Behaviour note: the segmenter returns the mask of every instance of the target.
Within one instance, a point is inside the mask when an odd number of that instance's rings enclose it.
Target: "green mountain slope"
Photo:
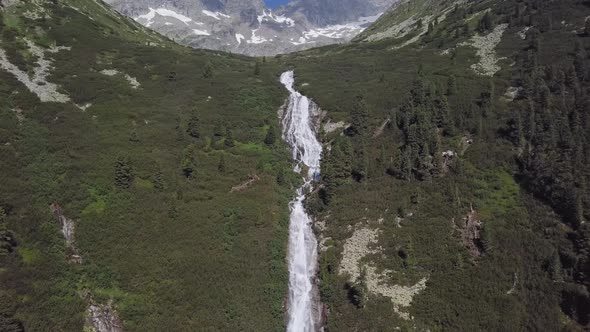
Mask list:
[[[287,94],[280,87],[271,65],[260,64],[260,75],[254,75],[255,60],[220,53],[196,51],[176,45],[115,13],[100,1],[84,0],[52,1],[11,1],[0,13],[2,67],[0,74],[0,206],[3,212],[0,227],[0,330],[53,331],[81,331],[90,303],[105,306],[111,301],[126,331],[240,330],[273,331],[283,328],[283,299],[286,292],[286,227],[292,178],[277,184],[277,175],[290,167],[289,156],[281,142],[263,143],[268,131],[277,129],[276,112]],[[60,212],[75,225],[74,243],[66,244],[60,231]],[[252,178],[258,179],[251,186],[231,191]],[[52,215],[51,204],[61,207]]]
[[[323,251],[320,263],[322,298],[328,310],[327,327],[332,331],[379,331],[410,330],[450,331],[583,330],[589,322],[588,272],[589,250],[587,219],[590,206],[588,162],[589,115],[587,107],[589,81],[587,49],[590,44],[584,20],[590,13],[587,1],[487,1],[468,3],[414,1],[402,4],[386,15],[348,46],[319,48],[292,56],[302,90],[326,110],[324,142],[332,148],[323,159],[323,188],[308,206],[318,217]],[[332,131],[337,122],[349,129]]]
[[[5,1],[0,16],[0,325],[7,331],[91,331],[93,318],[120,326],[126,331],[284,331],[288,203],[300,178],[290,174],[290,156],[278,136],[277,111],[287,97],[277,74],[294,67],[298,89],[322,107],[323,113],[321,138],[325,146],[320,183],[307,201],[320,241],[319,283],[327,331],[516,331],[520,330],[581,331],[589,328],[590,219],[590,136],[589,90],[590,4],[586,1],[412,1],[400,3],[350,44],[319,48],[266,60],[187,49],[143,28],[93,0]]]

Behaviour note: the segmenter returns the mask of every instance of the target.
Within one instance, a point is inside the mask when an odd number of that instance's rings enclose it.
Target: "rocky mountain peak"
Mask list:
[[[293,0],[288,4],[273,10],[265,6],[262,0],[105,0],[119,11],[140,23],[171,38],[180,43],[194,47],[212,49],[257,56],[286,53],[303,49],[348,41],[361,32],[393,4],[397,0]]]

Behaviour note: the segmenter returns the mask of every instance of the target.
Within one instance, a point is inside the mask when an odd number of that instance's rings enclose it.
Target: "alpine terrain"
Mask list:
[[[145,1],[119,0],[108,4],[100,0],[0,0],[0,331],[131,331],[586,331],[590,329],[590,48],[590,0],[442,0],[370,1],[294,0],[270,12],[259,0]]]
[[[204,48],[251,55],[275,55],[330,44],[340,43],[350,40],[367,27],[397,0],[354,0],[338,1],[316,0],[296,0],[274,10],[267,8],[262,0],[175,0],[171,1],[157,0],[105,0],[119,11],[147,27],[163,34],[180,43],[197,48]]]

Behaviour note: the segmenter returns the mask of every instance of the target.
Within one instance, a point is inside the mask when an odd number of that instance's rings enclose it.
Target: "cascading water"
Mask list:
[[[294,171],[299,173],[305,165],[308,169],[304,184],[297,191],[297,196],[290,204],[289,244],[288,257],[289,273],[288,332],[313,332],[319,330],[320,320],[320,312],[317,288],[314,282],[317,268],[317,241],[312,229],[312,221],[305,211],[303,204],[305,194],[313,189],[312,182],[319,175],[322,147],[316,136],[313,123],[313,112],[318,111],[318,106],[293,88],[294,80],[294,71],[287,71],[281,75],[280,81],[290,93],[289,102],[282,120],[283,130],[283,138],[292,148],[295,164]]]

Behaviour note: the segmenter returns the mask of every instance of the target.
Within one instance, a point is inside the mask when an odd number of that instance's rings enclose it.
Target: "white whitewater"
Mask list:
[[[307,192],[311,191],[313,179],[319,176],[322,147],[316,136],[313,123],[313,112],[318,111],[318,106],[293,88],[294,80],[294,71],[287,71],[281,75],[280,81],[290,93],[289,102],[282,120],[283,130],[283,138],[292,148],[295,164],[294,171],[299,173],[305,165],[308,169],[304,183],[297,191],[297,197],[290,203],[289,246],[288,254],[289,276],[288,323],[287,332],[313,332],[319,330],[320,314],[317,288],[314,282],[317,269],[317,242],[312,229],[312,221],[305,211],[303,204]]]

